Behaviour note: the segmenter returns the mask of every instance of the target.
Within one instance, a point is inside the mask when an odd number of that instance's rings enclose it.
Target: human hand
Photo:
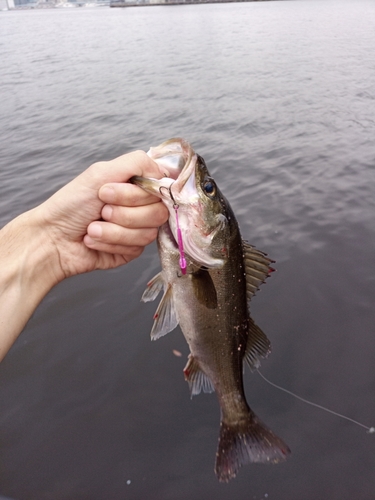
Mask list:
[[[144,152],[138,151],[120,157],[111,161],[94,164],[41,205],[15,218],[0,231],[0,260],[2,267],[0,278],[0,360],[3,358],[40,302],[53,286],[67,277],[96,269],[108,269],[124,264],[140,255],[144,247],[156,237],[158,227],[168,219],[167,210],[160,200],[127,181],[134,175],[158,178],[165,174]]]
[[[59,280],[77,274],[97,269],[108,269],[127,263],[140,255],[145,247],[156,238],[158,227],[166,221],[168,216],[167,210],[160,200],[134,185],[126,182],[134,175],[160,178],[165,172],[142,151],[136,151],[107,162],[95,163],[71,182],[65,186],[38,208],[40,217],[46,233],[57,252],[59,267],[56,271]]]

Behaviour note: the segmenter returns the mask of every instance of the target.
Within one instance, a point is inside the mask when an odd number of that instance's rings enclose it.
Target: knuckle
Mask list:
[[[140,187],[130,184],[125,193],[125,196],[123,201],[125,202],[127,206],[137,206],[138,203],[140,198],[144,193],[144,192]]]
[[[127,208],[121,207],[115,207],[117,206],[113,207],[112,220],[113,222],[118,224],[124,227],[131,227],[132,221],[131,210],[130,212]]]
[[[145,246],[150,244],[151,243],[155,240],[157,236],[158,230],[157,228],[149,228],[144,234]]]
[[[169,214],[168,210],[163,203],[158,203],[158,213],[157,215],[158,219],[158,223],[157,225],[159,226],[163,224],[168,220]]]
[[[108,168],[108,162],[103,161],[99,161],[92,164],[89,168],[91,174],[94,179],[98,180],[98,181],[102,179],[103,175],[106,171]]]
[[[143,253],[144,247],[134,246],[132,247],[130,247],[127,251],[128,257],[129,255],[130,260],[137,258]]]
[[[135,161],[140,161],[142,162],[149,159],[149,158],[145,151],[141,150],[136,150],[128,154],[132,155]]]
[[[110,239],[109,243],[114,244],[124,244],[125,241],[126,243],[126,234],[124,234],[123,228],[116,224],[114,224],[111,229],[111,232]]]

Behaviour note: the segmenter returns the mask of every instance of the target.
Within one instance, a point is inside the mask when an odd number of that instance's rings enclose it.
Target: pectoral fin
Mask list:
[[[166,289],[161,301],[154,315],[154,323],[151,332],[151,339],[156,340],[161,337],[173,330],[179,323],[176,311],[174,305],[173,295],[172,291],[172,287],[169,285]]]
[[[210,380],[200,368],[199,364],[191,354],[189,353],[188,362],[184,369],[185,380],[188,382],[190,390],[191,396],[198,395],[202,391],[206,393],[210,393],[214,392],[214,388]]]
[[[248,242],[242,241],[243,249],[243,253],[246,275],[247,300],[250,300],[255,293],[259,288],[259,287],[274,270],[271,265],[274,261],[268,258],[267,255],[247,243]]]
[[[251,318],[250,319],[248,334],[248,338],[244,357],[247,363],[251,370],[259,368],[260,364],[260,360],[267,357],[271,351],[271,345],[269,340],[262,330],[257,326]]]

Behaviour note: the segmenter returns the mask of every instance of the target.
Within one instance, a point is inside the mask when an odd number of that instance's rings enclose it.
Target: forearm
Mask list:
[[[59,280],[56,274],[56,253],[51,243],[45,236],[38,220],[38,208],[20,216],[13,220],[0,231],[0,361],[4,357],[16,339],[43,298],[48,292]]]
[[[53,286],[67,277],[99,269],[113,268],[127,263],[140,255],[144,247],[155,239],[158,227],[167,220],[168,212],[158,198],[127,182],[134,175],[160,178],[164,173],[144,152],[138,151],[123,156],[111,161],[94,164],[38,207],[17,217],[0,231],[0,360],[3,358],[26,324],[40,302]]]

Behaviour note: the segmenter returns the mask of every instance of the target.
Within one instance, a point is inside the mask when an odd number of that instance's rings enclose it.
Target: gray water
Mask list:
[[[262,372],[275,383],[370,426],[375,425],[375,257],[375,121],[375,5],[373,1],[334,2],[317,0],[117,9],[106,8],[0,12],[0,133],[0,224],[41,201],[96,160],[109,159],[137,148],[148,149],[173,136],[184,136],[204,158],[237,215],[244,237],[275,259],[277,270],[251,303],[253,317],[272,341],[273,353],[262,365]],[[220,499],[273,500],[366,500],[375,499],[375,438],[360,427],[308,406],[266,384],[257,373],[244,375],[248,400],[255,412],[288,443],[293,452],[286,464],[245,466],[228,486],[217,483],[213,470],[219,424],[219,410],[215,395],[201,395],[191,400],[182,372],[189,351],[178,329],[153,344],[149,338],[155,304],[139,303],[145,284],[160,268],[154,244],[141,257],[124,268],[72,278],[56,287],[46,298],[0,367],[0,494],[17,500]]]

